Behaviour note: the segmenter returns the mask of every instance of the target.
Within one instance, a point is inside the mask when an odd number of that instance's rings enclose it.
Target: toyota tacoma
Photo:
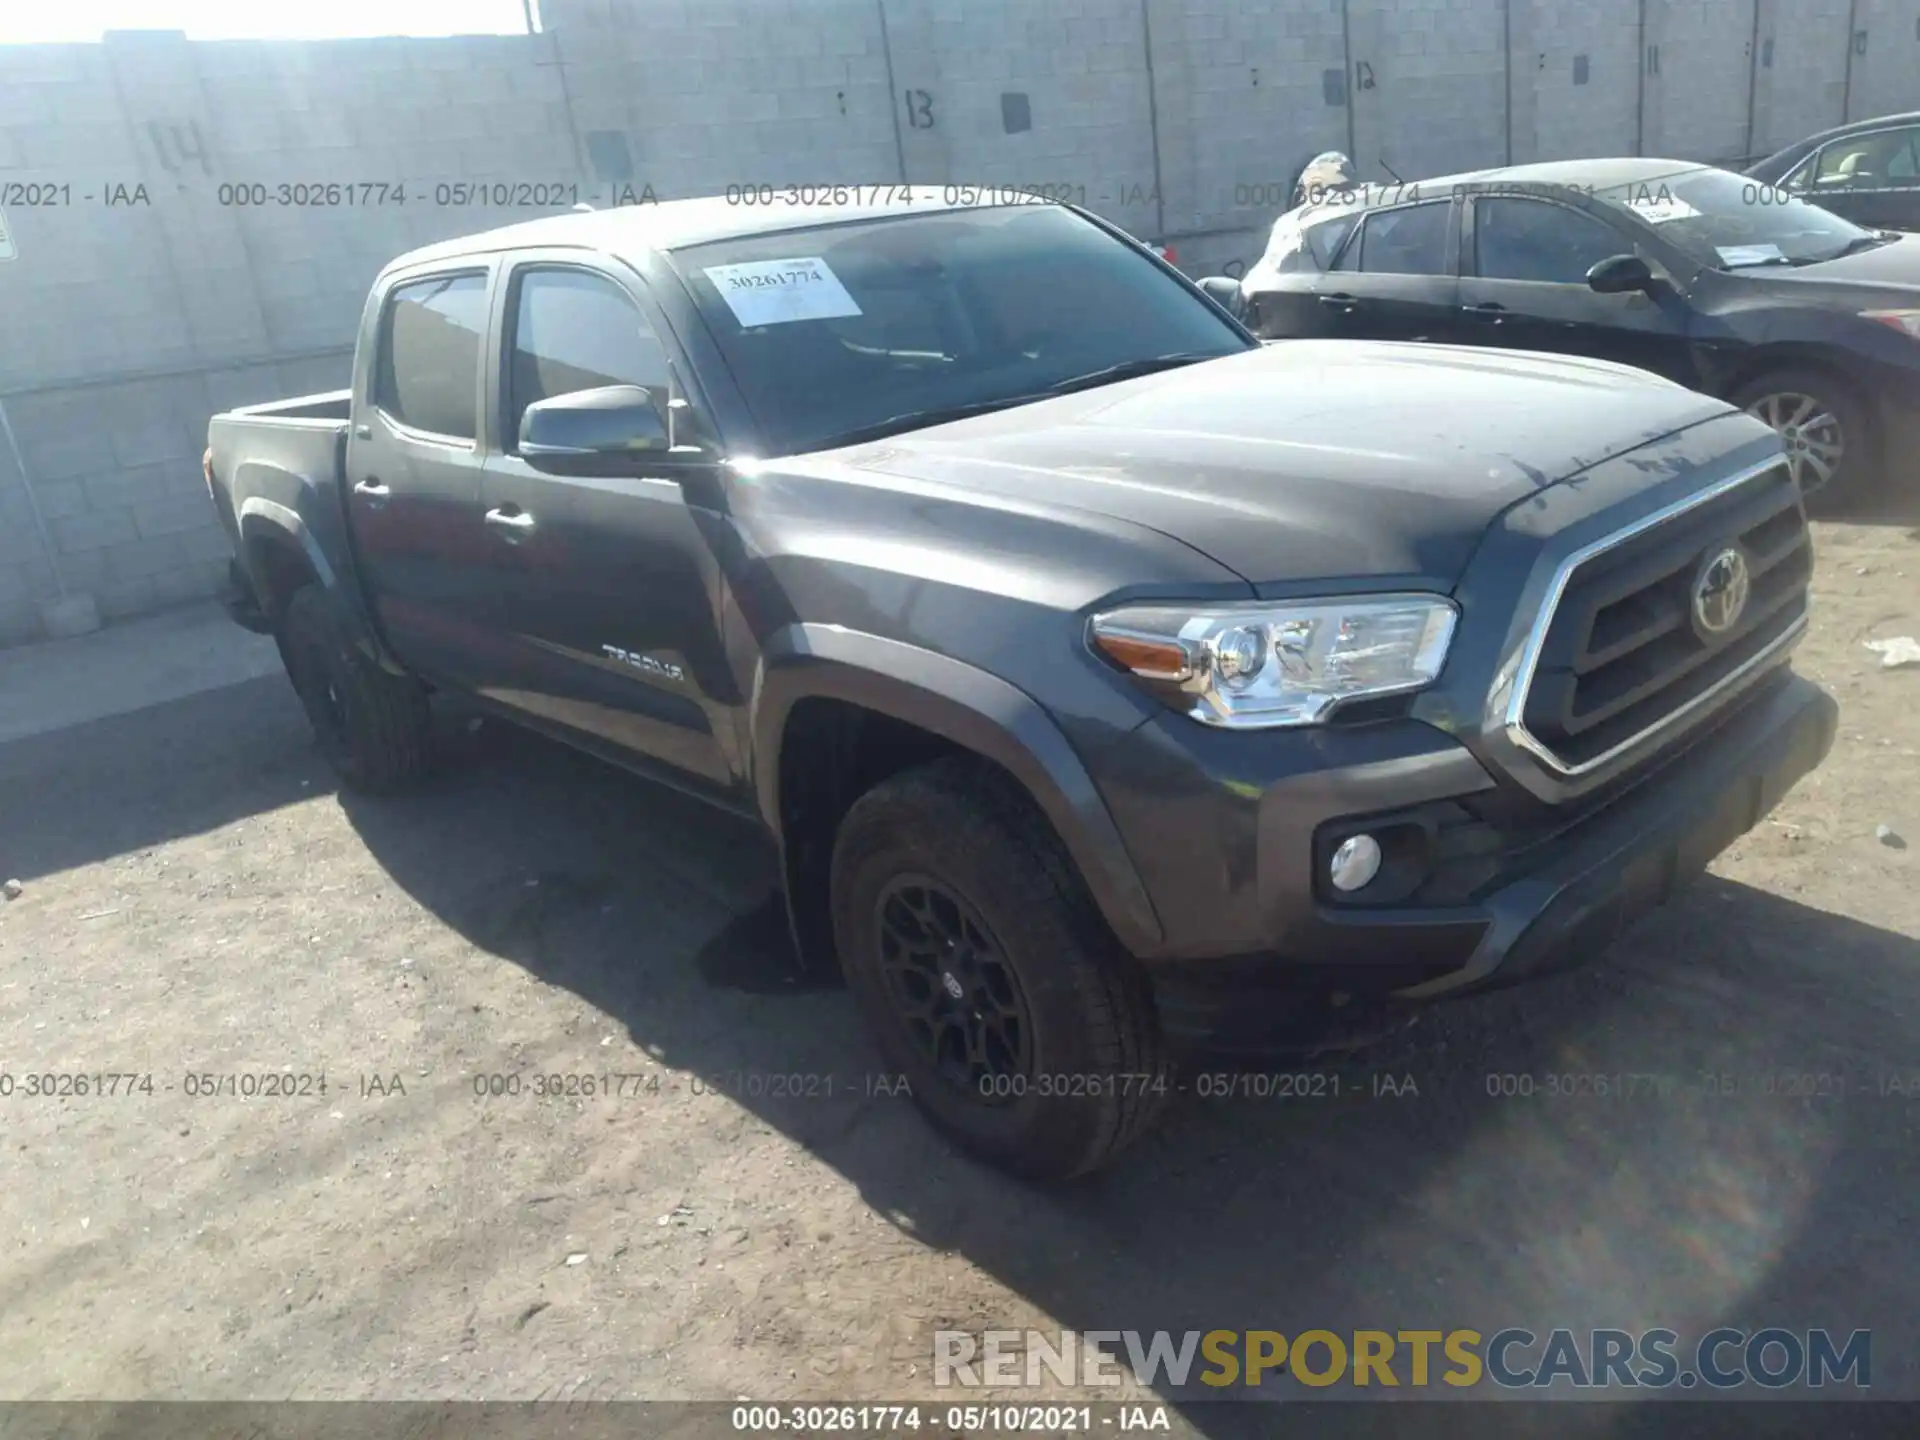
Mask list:
[[[1788,665],[1807,620],[1812,554],[1804,508],[1774,432],[1726,403],[1620,364],[1496,350],[1326,339],[1263,344],[1162,256],[1084,210],[884,187],[838,207],[748,210],[712,198],[546,218],[410,252],[382,270],[365,306],[350,390],[235,410],[212,419],[206,481],[234,546],[230,610],[276,640],[326,756],[350,788],[395,790],[429,765],[430,693],[447,692],[745,816],[775,840],[801,962],[841,970],[878,1046],[930,1119],[963,1147],[1020,1175],[1059,1179],[1095,1169],[1151,1124],[1184,1054],[1261,1048],[1306,1004],[1407,1007],[1504,985],[1594,954],[1762,817],[1830,749],[1837,707]]]

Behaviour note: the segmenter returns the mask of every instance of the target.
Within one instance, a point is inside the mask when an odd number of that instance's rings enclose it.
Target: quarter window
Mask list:
[[[378,407],[405,426],[440,436],[471,441],[476,437],[477,396],[482,338],[486,322],[487,278],[483,274],[440,276],[398,286],[391,292],[376,370],[375,397]]]

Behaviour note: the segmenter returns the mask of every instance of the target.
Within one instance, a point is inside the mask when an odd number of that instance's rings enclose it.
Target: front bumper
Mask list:
[[[1352,1014],[1372,1014],[1382,1002],[1401,1004],[1482,991],[1561,969],[1602,952],[1631,922],[1657,907],[1767,813],[1795,782],[1820,764],[1831,748],[1839,712],[1831,696],[1784,669],[1752,691],[1732,714],[1614,799],[1530,851],[1520,872],[1467,903],[1440,907],[1352,907],[1317,900],[1283,926],[1284,942],[1272,951],[1220,959],[1149,962],[1164,1027],[1173,1041],[1239,1048],[1274,1030],[1275,1017],[1291,1017],[1337,993],[1363,1001]]]

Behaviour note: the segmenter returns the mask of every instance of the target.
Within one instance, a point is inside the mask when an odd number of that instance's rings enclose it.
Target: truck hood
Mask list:
[[[1175,537],[1257,586],[1338,576],[1444,589],[1456,583],[1486,528],[1508,506],[1606,459],[1730,411],[1726,404],[1627,366],[1534,353],[1420,344],[1301,340],[834,451],[797,458],[817,473],[841,469],[889,475],[1017,502],[1114,517]]]

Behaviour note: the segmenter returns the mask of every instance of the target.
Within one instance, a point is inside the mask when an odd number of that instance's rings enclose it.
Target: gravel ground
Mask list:
[[[1874,1328],[1876,1394],[1920,1396],[1913,1361],[1920,1072],[1920,669],[1881,670],[1866,638],[1920,632],[1920,534],[1907,519],[1821,527],[1817,622],[1799,663],[1844,705],[1836,753],[1698,884],[1580,973],[1438,1012],[1380,1049],[1339,1063],[1340,1101],[1187,1101],[1119,1168],[1075,1190],[1036,1193],[956,1157],[888,1087],[842,993],[788,984],[770,858],[751,832],[549,743],[447,715],[443,771],[423,793],[382,803],[336,794],[285,681],[275,676],[0,747],[0,869],[24,888],[0,909],[0,1136],[0,1398],[932,1398],[932,1332],[945,1328],[1500,1328],[1813,1325]],[[1661,1092],[1603,1099],[1489,1096],[1487,1075],[1597,1073],[1667,1076]],[[113,1095],[29,1096],[25,1076],[122,1075]],[[534,1077],[586,1074],[616,1093],[539,1095]],[[1827,1077],[1815,1098],[1785,1094],[1781,1076]]]

